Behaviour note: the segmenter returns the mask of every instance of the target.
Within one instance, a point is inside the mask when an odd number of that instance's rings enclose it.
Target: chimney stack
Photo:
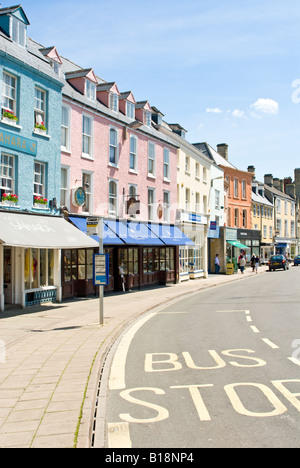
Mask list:
[[[222,143],[217,145],[217,151],[224,159],[228,161],[228,144]]]
[[[268,174],[264,175],[264,182],[265,184],[270,186],[273,187],[273,175],[271,174]]]

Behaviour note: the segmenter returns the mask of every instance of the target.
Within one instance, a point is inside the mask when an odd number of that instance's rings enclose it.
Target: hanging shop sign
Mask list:
[[[7,131],[0,129],[0,146],[13,150],[18,151],[29,154],[35,156],[37,155],[37,142],[33,140],[19,136]]]

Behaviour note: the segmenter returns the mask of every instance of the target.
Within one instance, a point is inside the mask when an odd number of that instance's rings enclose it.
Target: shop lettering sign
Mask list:
[[[37,155],[37,142],[33,140],[19,136],[4,130],[0,130],[0,145],[6,148],[11,149],[25,153],[35,156]]]

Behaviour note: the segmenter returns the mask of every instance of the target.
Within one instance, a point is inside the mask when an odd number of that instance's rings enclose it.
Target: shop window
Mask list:
[[[67,282],[79,280],[93,280],[93,256],[94,252],[93,249],[67,249],[62,251],[63,263],[63,281]]]
[[[24,250],[24,272],[25,290],[32,289],[36,289],[41,287],[54,286],[54,251],[49,249],[28,249],[30,248]]]
[[[132,248],[124,249],[120,248],[119,250],[118,248],[118,267],[122,267],[125,275],[132,274],[138,274],[138,249],[136,248]]]

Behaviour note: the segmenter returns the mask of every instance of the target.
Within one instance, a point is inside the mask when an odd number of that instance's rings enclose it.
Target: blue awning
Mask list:
[[[108,221],[104,220],[103,227],[103,245],[124,245],[124,242],[118,237],[114,231],[112,231],[108,225]],[[87,232],[87,219],[83,217],[69,217],[69,220],[79,229],[86,234]],[[99,237],[97,236],[89,236],[92,238],[99,243]]]
[[[155,224],[149,223],[148,225],[149,229],[153,232],[163,241],[165,245],[169,246],[192,245],[194,246],[194,242],[187,237],[179,228],[173,225]]]
[[[110,229],[128,245],[134,245],[157,246],[163,246],[164,244],[153,231],[149,229],[148,225],[145,223],[132,221],[110,220],[105,220]]]

